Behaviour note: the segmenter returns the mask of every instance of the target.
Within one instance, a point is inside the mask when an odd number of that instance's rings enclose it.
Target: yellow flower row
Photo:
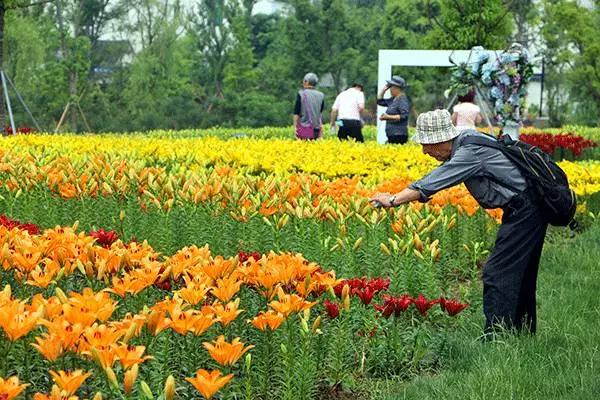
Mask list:
[[[27,190],[42,185],[66,198],[102,195],[116,193],[139,196],[143,206],[153,205],[168,210],[177,202],[217,202],[223,206],[236,205],[236,218],[243,220],[257,212],[265,216],[283,212],[295,213],[305,217],[338,218],[350,206],[364,217],[372,213],[366,199],[375,191],[397,191],[437,166],[436,160],[422,154],[418,146],[388,147],[371,144],[341,143],[335,139],[312,143],[284,140],[243,139],[226,141],[214,138],[193,139],[140,136],[70,136],[66,135],[46,136],[34,135],[11,138],[0,143],[0,184],[11,190]],[[577,195],[589,195],[600,191],[600,161],[561,162]],[[442,207],[448,204],[459,205],[471,215],[479,208],[463,186],[437,194],[432,204]]]

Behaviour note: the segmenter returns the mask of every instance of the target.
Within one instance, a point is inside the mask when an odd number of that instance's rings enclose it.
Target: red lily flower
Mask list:
[[[422,295],[424,294],[419,294],[418,298],[417,299],[413,301],[415,305],[415,306],[421,315],[426,316],[428,310],[434,305],[440,302],[440,300],[438,299],[429,301]]]
[[[331,302],[328,300],[324,300],[323,304],[328,315],[331,319],[334,319],[338,317],[340,312],[339,306],[337,303]]]
[[[440,307],[445,311],[451,316],[455,316],[461,312],[470,305],[467,303],[461,303],[455,300],[448,300],[442,297],[439,302],[440,303]]]
[[[89,235],[95,238],[97,243],[101,246],[105,248],[110,248],[113,243],[118,240],[118,236],[116,232],[111,230],[112,231],[106,231],[102,228],[98,230],[90,232]]]
[[[9,218],[3,215],[0,215],[0,225],[10,229],[16,228],[27,231],[30,235],[35,235],[40,233],[40,228],[36,225],[29,223],[21,223],[20,221]]]
[[[395,315],[399,317],[401,313],[407,310],[410,305],[415,301],[411,296],[405,295],[400,296],[394,299],[395,309]]]
[[[363,304],[367,305],[370,304],[373,298],[376,293],[377,292],[370,287],[368,286],[363,289],[359,291],[356,292],[356,295],[359,297]]]
[[[256,261],[260,259],[261,257],[260,253],[256,252],[248,252],[240,251],[238,254],[239,261],[243,264],[251,258],[252,258]]]

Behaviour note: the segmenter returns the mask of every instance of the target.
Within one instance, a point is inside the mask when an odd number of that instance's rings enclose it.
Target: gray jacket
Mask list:
[[[518,168],[499,151],[492,148],[470,144],[462,146],[462,141],[466,136],[475,135],[484,136],[473,130],[465,130],[454,140],[450,159],[421,179],[408,186],[412,189],[421,192],[421,201],[426,203],[432,195],[441,190],[464,182],[468,190],[481,206],[485,208],[500,208],[504,206],[516,195],[524,191],[527,187],[526,182]]]
[[[298,96],[300,99],[300,114],[301,123],[306,126],[310,124],[315,128],[320,128],[322,123],[322,113],[324,101],[324,94],[318,90],[312,89],[303,89],[298,92]]]

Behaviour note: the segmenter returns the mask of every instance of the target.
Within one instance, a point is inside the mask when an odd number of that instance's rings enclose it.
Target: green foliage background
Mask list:
[[[600,12],[595,4],[590,11],[571,1],[559,0],[509,2],[501,0],[468,1],[436,0],[287,0],[278,3],[281,11],[269,15],[251,13],[257,1],[209,0],[177,1],[153,0],[53,0],[42,5],[25,7],[28,2],[7,2],[5,16],[3,68],[16,84],[45,131],[54,131],[67,103],[78,99],[92,131],[124,131],[219,126],[285,126],[290,124],[295,94],[305,73],[311,71],[327,78],[319,88],[326,93],[326,111],[330,108],[336,94],[355,81],[364,84],[367,101],[367,121],[374,121],[378,49],[463,49],[478,45],[490,48],[503,48],[516,40],[531,46],[537,58],[544,57],[546,70],[547,112],[554,127],[569,123],[597,125],[600,94],[600,52],[596,33]],[[393,71],[406,77],[415,114],[446,102],[442,92],[448,87],[448,70],[431,68],[404,68]],[[63,124],[63,130],[76,131],[88,130],[77,108],[72,107]],[[15,111],[18,125],[32,125],[18,104]]]

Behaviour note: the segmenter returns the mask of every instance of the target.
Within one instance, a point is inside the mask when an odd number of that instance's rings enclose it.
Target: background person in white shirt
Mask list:
[[[365,100],[363,90],[363,86],[355,82],[351,87],[341,93],[337,96],[332,108],[331,115],[330,113],[332,131],[334,131],[336,126],[336,119],[339,126],[338,137],[341,140],[346,140],[352,138],[358,142],[364,142],[362,131],[361,113],[364,109]]]
[[[459,131],[470,129],[476,129],[476,125],[482,122],[482,117],[480,108],[474,104],[475,93],[471,90],[466,95],[460,96],[458,98],[459,103],[453,107],[452,122]]]

